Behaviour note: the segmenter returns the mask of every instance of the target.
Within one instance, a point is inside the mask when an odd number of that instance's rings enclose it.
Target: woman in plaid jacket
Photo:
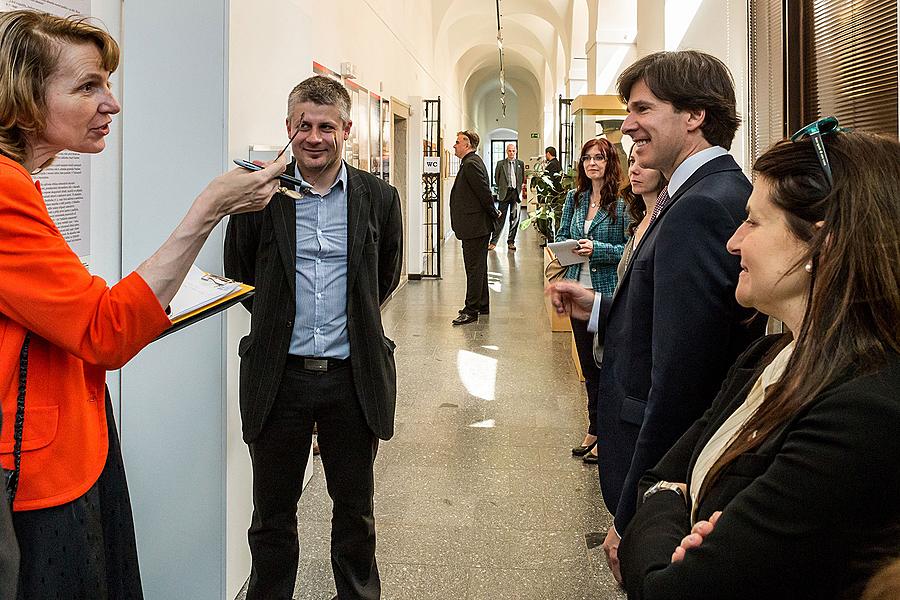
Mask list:
[[[555,241],[577,240],[579,245],[573,252],[587,258],[588,262],[572,264],[567,271],[564,278],[578,281],[585,287],[604,294],[613,294],[617,283],[616,268],[623,254],[629,220],[626,216],[624,202],[618,195],[621,176],[621,170],[615,148],[606,138],[593,138],[584,144],[578,164],[575,189],[568,192]],[[589,428],[581,445],[572,449],[572,454],[581,457],[587,463],[596,464],[596,401],[599,370],[593,358],[593,335],[587,331],[587,322],[572,318],[571,323],[581,367],[585,380],[589,421]]]

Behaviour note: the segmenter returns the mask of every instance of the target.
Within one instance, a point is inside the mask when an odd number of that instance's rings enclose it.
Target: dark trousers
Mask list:
[[[501,215],[497,221],[494,232],[491,238],[491,243],[496,245],[499,239],[509,212],[509,228],[507,236],[507,243],[512,245],[515,241],[520,219],[518,194],[515,190],[509,189],[507,193],[507,197],[499,202],[499,208]]]
[[[297,508],[309,454],[313,425],[317,425],[318,439],[328,492],[333,502],[331,541],[331,562],[339,600],[374,599],[380,598],[381,586],[375,555],[375,529],[373,511],[374,476],[373,466],[379,442],[367,425],[356,394],[349,362],[325,373],[307,371],[294,364],[290,356],[271,411],[258,438],[249,447],[252,464],[254,512],[248,534],[252,565],[246,600],[290,600],[293,596],[299,558]]]
[[[478,314],[479,310],[489,310],[489,293],[487,271],[487,246],[490,235],[480,237],[461,240],[467,282],[465,304],[464,311],[469,314]]]
[[[596,435],[597,427],[597,407],[599,372],[599,368],[595,362],[593,354],[593,342],[594,334],[587,331],[587,321],[570,318],[573,333],[582,373],[585,379],[589,425],[587,433],[591,435]]]

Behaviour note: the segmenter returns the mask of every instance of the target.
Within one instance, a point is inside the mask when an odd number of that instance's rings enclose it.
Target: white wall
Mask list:
[[[666,47],[677,43],[677,49],[691,49],[705,51],[721,59],[730,69],[734,79],[738,111],[745,122],[749,111],[749,68],[747,52],[748,40],[748,22],[747,3],[743,0],[693,0],[681,3],[669,0],[666,8],[667,20],[683,18],[684,5],[696,6],[696,11],[690,20],[680,40],[669,38],[673,28],[667,27]],[[748,128],[742,124],[736,134],[730,151],[746,174],[750,169],[747,158],[749,154]],[[674,33],[679,34],[683,27],[677,27]]]
[[[225,597],[224,573],[225,523],[225,342],[222,316],[216,316],[150,345],[122,370],[122,447],[129,479],[145,595],[148,600],[181,598],[219,600]],[[122,2],[124,63],[122,70],[123,95],[122,214],[122,271],[130,272],[159,246],[183,216],[196,194],[226,167],[225,118],[227,111],[227,1],[221,0]],[[197,262],[207,269],[221,272],[222,231],[213,231]]]

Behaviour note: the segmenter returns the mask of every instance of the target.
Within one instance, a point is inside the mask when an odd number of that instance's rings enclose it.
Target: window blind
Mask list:
[[[750,127],[750,156],[753,161],[771,145],[785,137],[784,86],[784,23],[782,11],[782,0],[751,0],[749,4],[750,48],[750,114],[748,119]]]
[[[801,61],[802,75],[802,120],[805,124],[825,115],[837,115],[842,125],[898,137],[898,87],[897,0],[803,0],[801,30],[803,54]]]

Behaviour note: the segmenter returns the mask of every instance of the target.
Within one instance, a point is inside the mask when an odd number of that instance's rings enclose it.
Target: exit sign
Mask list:
[[[530,135],[531,138],[534,139],[538,139],[539,135],[537,132],[532,132]]]

